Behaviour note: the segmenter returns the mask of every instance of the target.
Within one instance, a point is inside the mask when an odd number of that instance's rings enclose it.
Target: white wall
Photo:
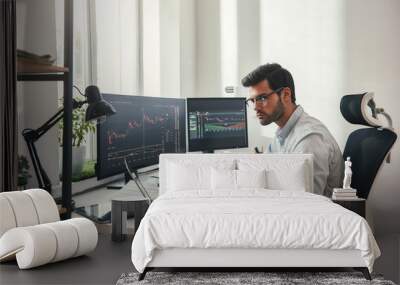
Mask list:
[[[195,30],[196,36],[196,81],[195,92],[197,97],[216,97],[221,96],[221,73],[220,36],[220,5],[219,1],[211,0],[198,0],[195,2],[196,22]]]
[[[196,85],[196,54],[197,50],[196,43],[196,36],[195,29],[196,23],[195,2],[198,0],[180,0],[180,32],[181,56],[180,60],[181,80],[181,88],[180,86],[181,93],[181,97],[189,97],[196,93],[195,87]]]
[[[195,53],[196,49],[195,42],[196,38],[195,27],[195,4],[194,0],[151,0],[147,1],[143,1],[142,9],[143,25],[142,23],[143,39],[142,47],[143,61],[143,95],[148,96],[171,97],[185,97],[194,93],[195,84],[196,80],[195,76],[196,72],[195,67],[196,60]]]
[[[400,105],[400,99],[398,95],[398,79],[400,75],[400,61],[397,54],[400,49],[400,2],[395,0],[375,1],[371,0],[367,1],[358,0],[344,1],[329,0],[325,1],[312,0],[300,1],[285,0],[281,1],[261,0],[261,44],[262,62],[278,62],[292,72],[296,87],[296,95],[298,103],[304,106],[305,110],[325,123],[337,140],[342,149],[350,132],[361,126],[352,126],[342,118],[339,109],[339,103],[342,95],[374,90],[377,105],[385,108],[392,117],[395,128],[399,129],[400,119],[397,109]],[[398,142],[392,152],[392,164],[384,164],[376,179],[367,203],[367,217],[377,239],[384,251],[377,263],[377,271],[396,281],[400,270],[398,251],[398,242],[400,230],[400,209],[399,205],[400,193],[398,186],[400,182],[400,147]],[[264,133],[268,136],[273,136],[275,128],[269,127]]]
[[[238,65],[237,76],[238,76],[236,84],[238,97],[248,97],[248,89],[241,86],[241,79],[262,63],[261,58],[261,39],[260,18],[262,17],[260,11],[260,0],[237,0],[237,41]],[[255,113],[250,107],[247,110],[249,145],[249,149],[253,150],[256,146],[260,148],[264,146],[264,150],[269,143],[269,139],[263,136],[263,127],[260,125]]]
[[[160,7],[159,0],[147,0],[142,2],[142,37],[143,77],[143,96],[160,96],[161,92],[160,88],[161,84],[160,53]]]
[[[160,81],[160,96],[165,97],[180,97],[181,91],[181,51],[180,32],[181,18],[180,8],[181,0],[161,0],[159,4],[160,6]]]
[[[303,106],[306,112],[316,117],[326,124],[337,140],[340,146],[344,146],[345,136],[342,127],[343,120],[339,111],[340,98],[343,94],[343,78],[344,58],[343,53],[344,31],[343,21],[344,17],[342,0],[329,0],[325,1],[313,0],[301,1],[285,0],[281,1],[261,0],[261,43],[262,63],[277,62],[290,71],[294,79],[297,103]],[[277,127],[270,127],[265,130],[265,135],[273,137]]]
[[[111,93],[133,95],[139,95],[139,48],[138,39],[139,21],[137,20],[139,16],[138,4],[138,0],[122,0],[118,1],[98,0],[93,2],[94,4],[96,19],[95,25],[96,29],[96,77],[94,81],[104,93]],[[75,39],[79,39],[78,35],[79,31],[75,31]],[[74,57],[79,55],[78,50],[74,50]],[[76,5],[80,4],[85,1],[77,1]],[[87,16],[81,15],[86,18]]]
[[[219,23],[220,35],[220,51],[219,51],[221,58],[221,84],[220,96],[232,96],[237,94],[238,79],[238,60],[239,62],[238,51],[238,4],[238,0],[220,0],[220,19]],[[234,94],[226,94],[225,89],[228,85],[234,87]]]
[[[400,122],[400,114],[398,110],[400,106],[399,86],[400,70],[400,61],[399,57],[400,45],[400,1],[392,0],[375,1],[371,0],[352,0],[346,2],[346,44],[345,48],[346,58],[346,92],[350,93],[364,91],[375,91],[375,101],[379,107],[383,107],[392,117],[394,126],[399,132]],[[399,247],[400,241],[400,153],[400,144],[399,139],[392,150],[392,164],[384,164],[376,179],[368,199],[368,207],[369,221],[373,225],[377,239],[383,250],[383,256],[378,260],[376,268],[396,282],[400,282],[400,265],[399,261],[400,257]]]

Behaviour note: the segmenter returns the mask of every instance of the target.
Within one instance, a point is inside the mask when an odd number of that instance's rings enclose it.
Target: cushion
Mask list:
[[[242,188],[266,188],[267,184],[266,177],[266,170],[233,170],[217,169],[213,168],[211,172],[211,186],[213,190],[238,190]]]
[[[211,189],[211,173],[212,169],[218,169],[233,170],[235,166],[234,161],[230,160],[230,161],[219,160],[211,161],[204,161],[201,163],[193,163],[189,160],[181,160],[183,161],[169,162],[168,164],[167,191],[181,191],[197,189]]]
[[[295,163],[290,166],[292,167],[287,168],[283,171],[279,169],[272,169],[267,171],[267,178],[268,184],[267,189],[277,190],[302,191],[306,191],[306,186],[307,188],[305,173],[304,163]]]
[[[236,174],[236,170],[226,169],[220,169],[212,168],[211,171],[211,189],[216,190],[220,189],[231,190],[235,190],[237,187]]]
[[[307,187],[308,183],[306,177],[306,171],[307,169],[304,160],[287,159],[283,159],[277,160],[272,164],[271,161],[263,160],[258,160],[240,159],[237,161],[238,169],[241,170],[259,170],[261,169],[266,170],[266,174],[267,188],[273,190],[305,191],[307,191]]]
[[[267,175],[266,177],[267,171],[264,169],[260,170],[236,170],[237,180],[237,187],[240,188],[267,188]]]

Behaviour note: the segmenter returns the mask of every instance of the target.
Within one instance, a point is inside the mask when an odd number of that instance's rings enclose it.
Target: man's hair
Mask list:
[[[292,102],[295,103],[296,98],[295,97],[295,88],[293,79],[291,73],[287,70],[283,68],[277,63],[269,63],[260,66],[251,72],[246,76],[242,80],[242,85],[245,87],[253,86],[264,80],[267,80],[270,86],[274,90],[283,87],[289,87],[291,91],[292,96],[291,97]]]

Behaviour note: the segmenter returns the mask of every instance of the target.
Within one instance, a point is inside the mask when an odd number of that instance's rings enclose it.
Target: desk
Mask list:
[[[133,212],[135,228],[134,229],[134,233],[136,233],[140,223],[146,212],[149,206],[149,201],[143,197],[141,198],[117,198],[112,200],[111,216],[112,232],[111,237],[113,241],[117,241],[119,242],[125,240],[127,235],[127,226],[128,212]]]
[[[75,212],[94,221],[95,223],[104,224],[108,229],[108,225],[111,229],[111,216],[112,200],[119,200],[123,201],[125,199],[131,201],[136,201],[143,200],[143,196],[134,181],[130,181],[120,189],[107,189],[107,187],[100,187],[84,193],[80,193],[74,196],[74,200],[77,206],[76,207]],[[158,180],[155,176],[158,172],[154,172],[147,174],[141,174],[140,179],[153,200],[158,197]],[[134,206],[128,206],[127,218],[133,218],[134,214]],[[130,234],[133,227],[133,221],[129,220],[128,224]]]

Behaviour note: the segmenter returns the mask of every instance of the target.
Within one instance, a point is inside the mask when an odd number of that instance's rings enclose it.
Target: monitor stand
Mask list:
[[[118,190],[123,188],[128,182],[132,180],[135,183],[142,194],[144,198],[148,199],[149,205],[152,201],[152,199],[145,187],[141,181],[137,169],[133,169],[133,170],[130,169],[126,159],[125,157],[124,162],[124,185],[120,184],[120,185],[116,184],[107,186],[107,189],[116,189]]]
[[[201,152],[206,153],[214,153],[214,150],[210,149],[212,150],[204,150]]]
[[[127,184],[130,180],[134,181],[138,188],[142,194],[144,198],[146,198],[149,205],[152,203],[152,199],[148,192],[141,181],[139,177],[139,175],[137,169],[134,169],[131,171],[125,158],[124,162],[125,166],[125,184]]]
[[[112,190],[119,190],[123,188],[131,179],[132,175],[130,169],[129,169],[125,158],[124,160],[124,166],[125,164],[124,173],[124,182],[118,182],[107,185],[107,187],[105,188]]]

